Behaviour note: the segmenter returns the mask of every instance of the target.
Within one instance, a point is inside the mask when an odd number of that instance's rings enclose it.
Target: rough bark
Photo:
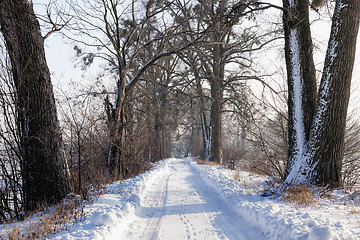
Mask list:
[[[220,83],[220,82],[216,80],[212,82],[211,87],[211,101],[210,124],[210,149],[209,160],[215,162],[222,163],[222,159],[221,136],[222,123],[221,118],[221,109],[222,101]]]
[[[62,139],[58,121],[50,74],[45,58],[43,37],[41,36],[40,27],[33,10],[32,4],[25,0],[5,0],[0,3],[0,19],[1,31],[4,37],[12,67],[13,77],[17,93],[18,109],[19,118],[21,123],[22,166],[23,178],[24,210],[28,212],[33,210],[40,204],[45,203],[52,203],[62,199],[70,190],[67,173],[66,163],[63,155],[62,146]]]
[[[332,23],[331,33],[322,76],[317,104],[317,110],[311,130],[311,140],[309,148],[308,157],[314,168],[311,176],[314,183],[326,186],[337,187],[341,185],[341,177],[342,161],[344,154],[344,140],[347,112],[350,94],[350,90],[355,54],[356,43],[359,25],[360,7],[360,2],[357,0],[337,0],[335,8]]]
[[[306,147],[306,143],[309,139],[311,124],[315,110],[316,98],[316,79],[315,68],[313,58],[313,47],[310,28],[309,17],[309,5],[308,1],[294,0],[283,0],[283,5],[285,10],[283,14],[283,19],[285,42],[285,54],[287,67],[288,85],[288,140],[289,144],[288,151],[288,160],[285,174],[288,175],[295,161],[298,161]],[[302,114],[302,120],[296,116],[299,109]],[[294,49],[294,45],[297,45],[298,49]],[[300,98],[296,95],[300,93]],[[296,83],[297,80],[301,82]]]
[[[360,7],[360,2],[356,0],[337,0],[332,20],[332,25],[325,62],[314,113],[311,104],[307,107],[306,102],[302,97],[302,114],[304,134],[304,144],[301,152],[294,147],[289,149],[288,177],[285,182],[290,184],[303,182],[332,187],[337,187],[341,185],[341,175],[342,161],[344,154],[344,139],[348,104],[350,95],[350,89],[355,53],[356,42],[359,25]],[[292,116],[295,103],[290,99],[294,97],[294,75],[300,79],[300,85],[303,89],[303,97],[309,93],[312,86],[307,81],[306,72],[309,77],[312,70],[307,67],[312,59],[311,48],[302,48],[304,42],[310,42],[310,31],[306,30],[296,29],[303,24],[309,25],[307,1],[284,0],[284,7],[288,9],[284,14],[284,23],[289,87],[289,143],[295,145],[293,139],[299,140],[298,136],[292,139],[290,135],[296,136],[296,132],[292,132],[292,126],[298,119]],[[306,15],[299,19],[295,18],[295,35],[290,27],[292,18],[297,16],[298,8],[303,9],[300,14],[305,13]],[[298,52],[300,61],[294,61],[292,52]],[[297,75],[292,72],[296,69],[294,62],[301,66]],[[296,44],[290,44],[291,34],[295,40]],[[310,129],[308,123],[308,118],[312,119]],[[295,45],[298,50],[293,50]],[[305,53],[304,49],[311,52]],[[291,158],[292,153],[295,157]]]
[[[210,81],[211,101],[210,124],[210,147],[209,160],[212,161],[222,163],[222,146],[221,142],[222,118],[221,114],[222,106],[223,85],[224,77],[224,65],[221,60],[225,52],[223,44],[225,41],[225,35],[224,31],[227,27],[224,22],[225,12],[227,5],[227,1],[225,0],[220,1],[214,17],[214,31],[211,35],[211,40],[213,44],[212,51],[212,75]]]

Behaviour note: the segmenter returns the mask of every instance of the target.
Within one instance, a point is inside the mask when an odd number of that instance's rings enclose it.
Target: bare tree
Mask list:
[[[123,147],[124,127],[125,120],[124,103],[126,97],[133,87],[139,80],[146,70],[160,59],[171,55],[184,49],[197,42],[201,38],[198,36],[191,42],[183,42],[179,40],[179,36],[185,33],[180,31],[179,25],[184,24],[170,19],[170,15],[166,11],[170,8],[171,2],[160,1],[150,1],[142,2],[133,0],[130,4],[126,5],[122,1],[110,0],[97,0],[90,2],[85,2],[81,1],[77,2],[72,1],[68,3],[72,9],[71,18],[73,18],[73,24],[69,25],[70,31],[74,34],[69,34],[68,37],[78,43],[88,47],[92,47],[93,52],[85,52],[77,46],[75,48],[86,64],[91,63],[94,58],[100,58],[106,61],[108,66],[108,70],[116,76],[116,91],[114,103],[108,110],[109,116],[109,131],[112,140],[109,146],[108,163],[112,172],[119,177],[122,173],[116,173],[116,169],[120,170],[121,160],[121,152]],[[143,54],[150,45],[154,51],[147,55]],[[141,63],[138,59],[140,55],[145,57]],[[88,36],[85,40],[79,36]]]
[[[200,116],[202,124],[203,141],[205,155],[208,160],[218,162],[222,162],[222,133],[222,113],[230,110],[224,108],[225,104],[236,106],[237,110],[241,110],[239,99],[233,101],[234,98],[229,97],[231,92],[242,92],[241,87],[245,85],[239,82],[257,78],[251,66],[252,61],[250,53],[260,49],[269,42],[272,41],[271,33],[267,33],[260,35],[251,30],[251,27],[247,27],[241,23],[245,18],[267,7],[266,3],[263,7],[255,1],[228,1],[198,1],[198,4],[194,6],[193,10],[183,7],[183,11],[188,13],[194,11],[197,17],[195,23],[188,23],[187,28],[194,32],[201,30],[205,26],[211,26],[204,38],[204,43],[197,45],[196,49],[182,53],[182,59],[190,68],[194,78],[195,87],[200,100]],[[205,79],[210,87],[209,96],[205,96],[210,100],[210,110],[205,105],[204,92],[202,88],[202,83]],[[230,71],[230,65],[234,66],[235,64],[239,67],[238,71]],[[246,105],[246,100],[241,104]],[[206,112],[209,112],[208,117]]]
[[[1,109],[0,114],[2,122],[2,125],[0,129],[0,141],[1,145],[0,156],[0,218],[0,223],[6,222],[12,219],[20,219],[23,215],[23,197],[21,179],[21,155],[20,151],[21,147],[20,139],[19,122],[16,106],[16,92],[12,76],[11,67],[4,46],[1,45],[2,53],[1,51],[0,66],[1,71],[0,78],[0,103]]]

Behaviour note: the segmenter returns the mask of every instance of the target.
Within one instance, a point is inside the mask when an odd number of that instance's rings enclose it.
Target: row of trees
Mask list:
[[[131,177],[147,169],[152,162],[175,155],[193,155],[217,162],[242,159],[242,166],[278,176],[286,185],[306,183],[337,187],[341,185],[342,159],[346,150],[344,141],[348,101],[359,19],[360,4],[353,0],[336,0],[332,28],[321,81],[318,94],[316,90],[317,81],[312,49],[309,10],[323,5],[324,1],[315,1],[283,0],[283,7],[252,0],[170,1],[132,1],[128,4],[117,0],[65,1],[65,8],[50,4],[46,16],[39,18],[50,24],[50,32],[43,37],[31,1],[23,0],[19,1],[3,0],[0,4],[0,26],[6,52],[2,54],[3,84],[1,88],[2,120],[5,124],[1,132],[2,145],[1,178],[5,184],[1,190],[2,219],[22,216],[22,211],[29,212],[37,208],[39,204],[56,202],[72,191],[85,195],[93,186],[109,181]],[[57,30],[73,45],[78,64],[85,70],[98,62],[102,70],[92,85],[83,87],[71,96],[65,95],[59,102],[60,124],[44,49],[44,39]],[[287,100],[288,114],[269,103],[254,104],[260,98],[249,89],[248,80],[254,80],[269,86],[254,65],[255,53],[283,36],[285,37],[285,54],[287,73],[287,95],[270,88],[271,93],[281,97],[282,104]],[[264,31],[256,20],[270,7],[283,12],[283,29],[278,25],[271,31]]]

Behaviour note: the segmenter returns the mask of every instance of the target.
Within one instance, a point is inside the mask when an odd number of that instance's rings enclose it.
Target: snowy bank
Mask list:
[[[284,239],[288,240],[295,239],[321,240],[340,239],[360,239],[360,214],[347,205],[336,203],[327,199],[321,199],[317,200],[319,205],[311,207],[297,207],[292,204],[283,202],[278,199],[273,199],[270,197],[263,197],[258,194],[249,194],[247,190],[249,187],[232,179],[234,175],[234,171],[229,170],[217,167],[202,165],[193,165],[194,168],[198,169],[202,177],[207,180],[222,197],[242,216],[248,219],[260,228],[264,230],[267,235],[266,239]],[[240,176],[251,185],[251,175],[246,172],[240,172]],[[259,185],[259,178],[255,178],[253,181],[256,186],[261,188],[261,182]]]

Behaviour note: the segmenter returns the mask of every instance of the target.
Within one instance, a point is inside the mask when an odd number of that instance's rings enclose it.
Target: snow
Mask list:
[[[209,147],[209,140],[210,140],[207,135],[206,133],[207,133],[205,118],[204,114],[201,114],[201,118],[202,126],[203,129],[202,130],[204,134],[205,142],[205,159],[208,160],[210,159],[208,159]]]
[[[295,7],[295,3],[293,2],[296,0],[289,0],[289,4],[290,8],[294,8]]]
[[[119,96],[120,81],[121,80],[118,80],[115,94],[115,98],[113,106],[113,110],[115,110],[117,107]]]
[[[286,180],[287,183],[302,182],[307,179],[303,179],[304,175],[302,175],[300,169],[302,168],[306,168],[306,162],[303,156],[305,150],[305,134],[303,116],[303,107],[302,103],[303,91],[303,82],[301,70],[301,64],[299,40],[297,29],[291,29],[289,39],[289,46],[291,50],[290,58],[291,66],[291,71],[293,83],[293,120],[294,124],[295,136],[294,146],[296,150],[296,153],[293,160],[293,165],[289,174]]]
[[[262,230],[265,235],[262,239],[306,239],[310,240],[319,239],[323,240],[332,239],[360,239],[360,234],[359,223],[360,215],[352,214],[350,209],[341,204],[344,200],[339,200],[337,204],[329,200],[319,200],[319,206],[311,207],[297,207],[289,203],[284,203],[279,197],[275,198],[269,198],[262,197],[258,194],[250,194],[244,190],[247,187],[231,179],[232,171],[208,166],[197,166],[201,171],[201,175],[219,191],[220,196],[230,204],[238,214]],[[259,183],[259,179],[253,183],[258,188],[262,189],[264,186],[265,179],[262,180],[263,184]],[[243,173],[245,179],[249,179],[248,173]]]
[[[338,34],[339,26],[339,20],[337,16],[340,14],[341,7],[339,6],[335,9],[334,14],[334,19],[338,19],[334,22],[334,24],[330,38],[331,40],[329,43],[327,56],[329,56],[329,63],[324,71],[323,76],[324,74],[324,79],[321,83],[319,95],[319,106],[316,113],[314,123],[314,133],[317,134],[320,126],[321,120],[324,116],[329,104],[329,98],[328,98],[330,90],[330,82],[332,79],[332,75],[331,70],[330,70],[336,57],[337,57],[336,49],[338,45],[338,43],[335,39],[336,35]]]
[[[294,122],[296,133],[296,146],[298,149],[298,155],[301,156],[304,151],[305,139],[305,133],[304,128],[302,99],[303,93],[303,81],[301,75],[300,47],[298,41],[298,34],[296,29],[291,29],[290,34],[290,41],[291,57],[292,73],[294,97],[293,101],[294,109],[294,118],[295,116]]]
[[[333,17],[333,25],[331,30],[330,39],[326,55],[330,57],[326,61],[325,66],[326,66],[323,72],[323,78],[320,84],[320,89],[318,99],[318,104],[314,118],[311,135],[311,139],[309,145],[310,147],[305,155],[305,161],[308,162],[313,158],[313,156],[317,149],[314,146],[316,141],[318,141],[318,137],[321,135],[320,131],[322,131],[321,125],[324,118],[327,112],[330,102],[329,96],[333,79],[331,69],[333,65],[334,61],[337,57],[337,52],[338,42],[335,40],[337,35],[338,35],[340,23],[340,19],[339,17],[341,9],[344,7],[343,3],[338,3],[340,4],[336,4]],[[316,162],[312,168],[313,170],[316,166]],[[315,173],[311,170],[307,172],[313,172],[314,175]]]
[[[331,198],[319,199],[317,205],[310,207],[298,207],[282,201],[279,196],[262,197],[259,191],[265,188],[267,178],[246,172],[237,172],[219,167],[204,165],[198,165],[190,158],[184,159],[169,159],[159,162],[155,168],[150,171],[135,178],[112,184],[107,187],[107,193],[101,196],[91,205],[85,207],[86,216],[85,220],[69,227],[68,231],[61,232],[49,237],[51,239],[127,239],[131,240],[162,239],[178,240],[187,239],[274,239],[304,239],[311,240],[320,239],[324,240],[337,239],[360,239],[360,233],[359,194],[347,195],[338,190]]]

